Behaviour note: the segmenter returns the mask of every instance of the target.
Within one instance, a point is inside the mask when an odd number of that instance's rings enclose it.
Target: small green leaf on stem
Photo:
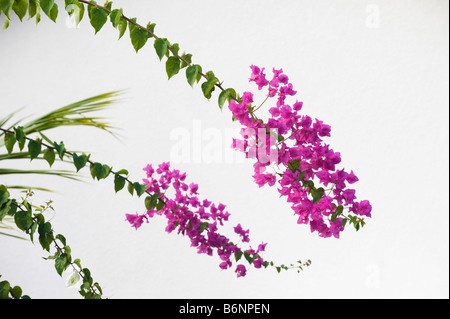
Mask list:
[[[234,89],[230,88],[227,89],[222,91],[219,96],[218,101],[219,107],[222,111],[225,101],[226,101],[230,102],[232,98],[236,98],[236,93]]]
[[[67,281],[67,287],[71,287],[78,283],[81,278],[79,274],[75,271],[69,278]]]
[[[29,0],[29,4],[28,9],[29,18],[31,18],[35,16],[40,12],[39,1],[37,0]]]
[[[35,140],[30,140],[28,144],[28,150],[30,155],[30,159],[32,160],[39,156],[39,155],[41,152],[41,144],[39,139]]]
[[[87,162],[87,156],[85,155],[84,154],[79,156],[75,153],[73,153],[73,161],[78,173],[82,168],[84,168],[86,166]]]
[[[54,141],[54,145],[53,145],[59,156],[61,160],[63,159],[65,151],[65,147],[63,142],[61,141],[59,144],[55,142]]]
[[[5,14],[8,20],[10,20],[10,14],[12,9],[13,3],[14,5],[14,0],[0,0],[1,12],[2,10]]]
[[[123,189],[125,185],[126,181],[125,178],[117,174],[116,173],[114,180],[114,188],[116,193]]]
[[[22,296],[22,289],[18,286],[16,286],[12,288],[10,292],[13,297],[17,299],[21,298]]]
[[[166,55],[168,51],[167,43],[167,39],[161,38],[159,38],[155,40],[154,45],[155,50],[160,60],[161,61],[164,55]]]
[[[137,197],[139,197],[146,192],[147,189],[147,185],[138,183],[139,182],[135,182],[133,185],[137,195],[139,196]]]
[[[24,231],[27,231],[31,226],[33,222],[32,216],[30,211],[20,211],[16,213],[14,217],[14,220],[18,228]]]
[[[167,59],[166,64],[166,72],[168,76],[168,79],[171,79],[170,78],[178,73],[180,69],[180,60],[177,58],[173,56],[171,56]]]
[[[129,193],[133,196],[134,192],[134,187],[133,183],[129,182],[127,188]]]
[[[121,9],[113,9],[110,15],[110,20],[114,28],[117,28],[119,25],[121,17],[123,13],[123,10]]]
[[[184,53],[183,54],[181,57],[181,62],[180,69],[184,69],[182,68],[186,67],[192,63],[192,54],[188,54]]]
[[[15,13],[16,13],[20,20],[21,22],[23,18],[26,15],[28,7],[28,1],[26,0],[15,0],[13,5],[12,8]]]
[[[136,53],[145,45],[149,37],[149,33],[147,31],[136,26],[130,22],[129,24],[130,34],[131,41]]]
[[[65,256],[61,256],[55,259],[55,267],[57,271],[57,272],[61,277],[63,272],[67,267],[68,265],[67,259]]]
[[[8,152],[8,154],[11,154],[13,150],[15,144],[17,140],[16,141],[16,137],[14,133],[7,132],[4,137],[4,142]]]
[[[44,158],[48,163],[50,167],[52,166],[55,160],[55,154],[54,149],[50,148],[47,148],[44,152],[43,156]]]
[[[196,64],[189,66],[186,70],[186,77],[188,82],[191,86],[192,87],[196,80],[198,84],[199,79],[200,81],[201,75],[202,74],[200,74],[202,70],[201,66],[197,64]]]
[[[93,27],[95,31],[95,34],[99,32],[106,22],[109,14],[107,10],[93,6],[89,6],[88,9],[88,13],[90,21],[90,23]]]

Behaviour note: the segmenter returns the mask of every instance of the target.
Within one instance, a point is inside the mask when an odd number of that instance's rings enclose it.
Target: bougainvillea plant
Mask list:
[[[111,0],[102,5],[89,0],[64,0],[64,6],[66,11],[77,25],[87,15],[96,35],[109,20],[122,39],[128,29],[132,46],[137,53],[152,37],[154,50],[161,61],[165,58],[165,70],[169,80],[184,68],[187,81],[191,86],[202,81],[201,88],[204,97],[210,100],[214,91],[219,89],[218,104],[221,111],[226,103],[234,119],[242,125],[241,138],[233,140],[232,147],[244,153],[246,157],[254,161],[254,181],[260,186],[277,186],[278,193],[289,202],[299,224],[309,225],[311,231],[316,232],[322,237],[339,237],[347,224],[352,224],[357,231],[366,224],[364,218],[371,217],[371,206],[368,200],[356,201],[356,191],[348,186],[359,180],[353,172],[336,168],[341,162],[340,153],[334,151],[323,140],[330,135],[330,126],[300,113],[303,103],[297,100],[293,103],[288,102],[288,97],[294,97],[296,92],[283,71],[274,69],[271,80],[266,78],[265,69],[252,65],[249,80],[257,85],[258,90],[268,90],[264,101],[255,108],[254,93],[244,92],[240,97],[233,88],[225,88],[214,72],[192,62],[192,54],[180,51],[180,45],[155,34],[156,23],[139,24],[136,18],[127,17],[121,8],[113,9]],[[142,183],[131,181],[127,170],[114,171],[111,165],[95,162],[90,155],[68,151],[63,142],[54,142],[43,135],[30,137],[21,126],[4,127],[0,121],[0,136],[4,135],[4,144],[10,157],[15,146],[22,151],[27,146],[24,153],[32,160],[42,158],[52,165],[56,157],[73,163],[77,172],[88,166],[93,179],[101,180],[114,175],[114,189],[117,193],[126,187],[131,195],[144,196],[145,213],[126,213],[126,219],[136,230],[155,216],[164,216],[167,220],[166,232],[176,232],[189,238],[192,246],[200,253],[211,255],[217,254],[220,259],[219,268],[228,269],[236,263],[234,270],[239,278],[245,276],[248,269],[241,261],[242,257],[256,269],[275,267],[277,271],[292,269],[299,271],[310,265],[310,261],[277,265],[262,256],[267,243],[250,244],[249,230],[239,224],[233,225],[233,232],[227,236],[223,232],[223,226],[228,222],[230,214],[223,203],[216,204],[200,197],[198,184],[186,182],[187,174],[170,167],[170,163],[161,163],[155,170],[150,163],[144,168],[146,175]],[[42,212],[50,207],[31,205],[28,197],[19,200],[11,197],[7,187],[0,184],[0,220],[12,217],[18,228],[30,236],[31,241],[37,230],[41,246],[49,252],[52,244],[56,251],[46,259],[55,260],[55,268],[60,276],[69,266],[74,269],[70,284],[81,281],[80,294],[85,298],[101,298],[103,294],[99,284],[93,280],[88,269],[82,267],[78,259],[72,260],[71,251],[63,235],[55,234],[50,223],[46,220]],[[22,20],[27,15],[39,24],[42,12],[54,22],[58,18],[59,6],[54,0],[0,0],[0,14],[4,14],[4,29],[9,27],[12,11]],[[7,281],[1,281],[0,286],[0,297],[21,298],[22,294],[20,287],[11,287]],[[267,118],[261,119],[255,113],[264,105],[269,103]]]
[[[260,90],[265,89],[267,93],[266,99],[257,107],[252,106],[254,94],[245,91],[239,101],[232,100],[228,107],[242,126],[241,133],[243,139],[233,139],[233,146],[236,150],[244,152],[246,157],[254,160],[254,181],[261,187],[265,185],[273,186],[279,184],[278,192],[290,203],[299,224],[309,224],[312,232],[317,231],[321,237],[337,237],[349,221],[357,230],[365,225],[364,217],[371,217],[372,208],[368,200],[356,201],[356,189],[348,188],[349,184],[353,184],[359,180],[354,172],[336,168],[341,162],[340,153],[333,150],[329,145],[324,143],[323,138],[330,136],[331,127],[317,119],[313,120],[310,116],[300,114],[304,103],[297,100],[291,105],[287,104],[286,97],[294,97],[297,93],[282,70],[272,69],[273,76],[270,80],[266,79],[265,69],[252,65],[249,81],[254,82]],[[266,121],[257,117],[256,112],[266,103],[273,103],[268,109]]]

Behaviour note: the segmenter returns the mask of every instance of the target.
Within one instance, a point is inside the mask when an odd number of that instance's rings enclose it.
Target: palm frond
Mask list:
[[[117,98],[123,91],[114,91],[99,95],[73,103],[55,110],[30,122],[23,125],[24,134],[28,134],[45,131],[62,126],[92,126],[104,130],[114,136],[116,134],[112,131],[117,129],[109,124],[104,117],[92,116],[85,116],[87,114],[104,110],[119,100]]]
[[[16,169],[4,168],[0,168],[0,175],[5,175],[26,174],[31,174],[50,175],[57,176],[69,179],[76,180],[80,181],[81,179],[77,177],[77,174],[71,171],[65,170],[26,170]]]
[[[7,130],[14,126],[21,125],[25,134],[40,133],[59,127],[66,126],[82,126],[95,127],[105,131],[117,138],[117,134],[118,128],[111,125],[106,118],[97,116],[88,116],[88,114],[105,110],[113,104],[119,101],[119,96],[125,91],[112,91],[85,99],[59,108],[49,113],[28,122],[24,123],[25,118],[18,120],[12,124],[9,124],[11,120],[22,108],[8,115],[4,118],[0,120],[0,127],[8,124]],[[0,139],[0,146],[4,145],[3,139]],[[0,132],[1,137],[4,133]]]
[[[0,127],[9,130],[20,125],[26,135],[37,133],[46,141],[50,144],[53,144],[52,140],[46,136],[43,132],[60,127],[66,126],[80,126],[95,127],[111,134],[114,138],[119,138],[116,132],[118,129],[109,124],[106,118],[92,115],[95,112],[103,111],[119,100],[117,97],[124,91],[113,91],[79,101],[59,108],[49,113],[27,122],[29,116],[14,120],[14,118],[23,108],[9,114],[0,120]],[[58,170],[54,169],[42,170],[32,169],[28,170],[8,168],[0,168],[0,175],[22,175],[35,174],[60,177],[78,181],[82,181],[75,172],[66,170]],[[0,224],[0,235],[8,236],[14,238],[27,239],[14,234],[17,228],[8,224],[15,225],[14,220],[7,220],[3,219]],[[21,151],[8,154],[0,154],[0,161],[5,160],[9,160],[30,159],[30,153]],[[51,192],[53,191],[45,187],[16,185],[7,188],[40,190],[41,191]],[[0,130],[0,147],[4,147],[4,132]],[[68,162],[57,157],[56,161]],[[35,159],[43,160],[42,154]]]
[[[30,186],[14,185],[4,185],[9,189],[13,189],[30,190],[37,190],[46,192],[50,192],[55,193],[53,190],[41,187]]]
[[[30,156],[28,152],[13,152],[9,154],[0,154],[0,161],[5,160],[11,160],[26,159],[30,160]],[[46,160],[42,157],[44,156],[39,156],[32,160]],[[71,163],[71,161],[58,159],[58,160],[62,162]]]
[[[0,119],[0,127],[4,126],[6,123],[10,121],[15,114],[19,112],[23,109],[25,108],[23,107],[9,114],[4,118]]]

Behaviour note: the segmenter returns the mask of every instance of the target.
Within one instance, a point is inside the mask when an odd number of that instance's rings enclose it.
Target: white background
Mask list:
[[[283,68],[304,102],[303,112],[332,126],[332,137],[326,141],[343,156],[342,167],[354,170],[360,180],[356,185],[358,199],[369,199],[373,206],[372,217],[359,233],[349,227],[339,239],[323,239],[310,232],[308,226],[298,225],[288,205],[274,188],[259,188],[253,183],[251,162],[173,163],[176,168],[188,172],[188,180],[199,183],[202,197],[226,204],[231,214],[230,226],[239,223],[248,228],[253,243],[268,242],[265,258],[286,264],[301,259],[312,259],[312,265],[300,274],[290,271],[279,274],[273,269],[249,271],[247,277],[238,279],[232,270],[220,271],[218,257],[198,255],[186,237],[165,233],[165,220],[157,217],[137,231],[124,221],[124,213],[143,212],[143,198],[132,197],[124,191],[115,196],[112,179],[93,183],[85,169],[86,183],[30,177],[20,179],[22,183],[48,186],[58,190],[57,194],[39,193],[34,199],[35,205],[52,198],[56,212],[51,221],[55,230],[66,237],[74,258],[80,258],[109,298],[449,298],[449,277],[448,114],[448,1],[380,1],[321,0],[317,1],[193,1],[115,1],[113,7],[122,7],[127,16],[136,18],[144,25],[150,20],[157,23],[155,34],[179,43],[182,50],[193,54],[193,61],[214,72],[225,85],[241,92],[255,88],[247,82],[251,63],[268,68]],[[203,97],[198,84],[192,89],[186,81],[183,71],[168,82],[164,66],[155,54],[152,40],[136,55],[127,34],[117,42],[118,33],[109,23],[96,35],[86,18],[77,29],[68,27],[61,0],[60,13],[56,25],[45,16],[36,28],[34,20],[20,22],[15,16],[8,30],[0,32],[0,116],[26,106],[21,115],[41,115],[55,108],[107,91],[127,89],[121,102],[102,114],[121,130],[121,142],[98,130],[86,128],[71,128],[48,132],[55,141],[63,140],[69,149],[90,152],[94,160],[129,170],[131,179],[139,181],[143,176],[142,168],[148,163],[157,164],[171,159],[171,151],[177,142],[169,137],[176,128],[193,132],[194,121],[200,121],[204,133],[210,127],[221,132],[234,127],[229,110],[219,111],[216,91],[210,103]],[[65,278],[60,278],[39,245],[2,236],[0,240],[0,274],[33,298],[79,298],[77,290],[65,288]],[[14,167],[38,168],[41,164],[22,161]],[[17,183],[17,179],[1,177],[1,183]],[[224,152],[230,152],[230,141],[222,141]]]

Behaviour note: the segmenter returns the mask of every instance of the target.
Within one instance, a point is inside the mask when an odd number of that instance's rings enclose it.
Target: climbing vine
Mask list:
[[[210,100],[216,90],[220,92],[216,98],[221,111],[227,103],[233,119],[242,125],[242,140],[234,140],[233,146],[255,160],[255,181],[259,186],[280,184],[280,194],[291,203],[299,224],[309,224],[312,232],[317,231],[321,237],[337,237],[349,222],[357,231],[365,225],[365,217],[371,217],[372,207],[368,201],[356,201],[355,190],[347,188],[347,184],[354,184],[358,179],[352,171],[337,170],[335,166],[341,162],[340,153],[333,151],[322,139],[330,134],[330,127],[317,119],[315,123],[307,116],[298,114],[304,103],[297,101],[288,105],[286,98],[297,93],[282,70],[273,69],[274,76],[269,82],[263,69],[252,65],[249,80],[256,83],[259,89],[268,88],[267,98],[255,108],[252,93],[244,92],[241,96],[234,88],[226,88],[213,71],[193,62],[193,54],[181,50],[180,45],[158,34],[154,22],[143,23],[127,16],[122,8],[115,8],[110,0],[101,5],[94,1],[80,0],[64,0],[64,9],[77,25],[87,16],[96,34],[108,23],[117,30],[119,40],[128,32],[133,49],[138,52],[152,39],[155,52],[161,62],[164,60],[167,78],[171,79],[185,69],[185,76],[190,87],[199,84],[204,97]],[[197,248],[198,252],[210,255],[216,254],[221,258],[220,268],[227,269],[236,263],[235,271],[238,277],[246,276],[247,267],[242,264],[243,256],[248,265],[258,269],[272,267],[278,271],[292,269],[299,271],[311,264],[310,260],[279,265],[262,257],[266,243],[250,246],[249,230],[239,224],[233,227],[241,245],[219,231],[230,215],[223,203],[215,204],[205,199],[199,200],[198,185],[185,182],[186,174],[170,167],[170,163],[161,163],[156,170],[150,163],[144,169],[146,176],[143,183],[131,180],[127,169],[114,170],[111,165],[98,162],[92,159],[90,154],[68,151],[63,141],[52,141],[42,135],[38,137],[29,137],[20,125],[8,128],[0,127],[0,131],[4,136],[4,145],[10,155],[17,146],[21,152],[25,150],[32,161],[41,156],[51,167],[57,158],[71,162],[77,173],[87,167],[93,180],[102,180],[112,176],[114,189],[116,193],[126,188],[131,195],[144,196],[143,205],[145,213],[126,214],[127,221],[137,229],[145,222],[156,215],[167,217],[167,232],[175,231],[190,238],[192,246]],[[7,216],[14,218],[15,225],[34,241],[36,230],[41,247],[50,254],[46,259],[53,260],[56,271],[60,275],[70,267],[74,271],[69,281],[72,285],[81,281],[79,293],[86,298],[102,298],[103,294],[100,284],[94,281],[88,269],[82,267],[79,259],[72,260],[71,250],[63,235],[55,233],[44,212],[52,208],[51,203],[35,207],[30,201],[33,192],[27,191],[22,199],[11,198],[7,186],[0,185],[0,221]],[[43,14],[55,22],[61,9],[54,0],[0,0],[0,12],[5,15],[4,29],[9,27],[13,11],[22,20],[27,15],[38,24]],[[1,297],[23,298],[20,287],[12,287],[4,280],[0,285]],[[276,104],[268,109],[268,119],[264,120],[255,114],[272,97],[277,97]],[[267,168],[275,162],[274,173],[268,173]],[[266,159],[274,152],[276,158]],[[277,170],[281,164],[284,169]],[[325,184],[325,188],[316,184]]]

